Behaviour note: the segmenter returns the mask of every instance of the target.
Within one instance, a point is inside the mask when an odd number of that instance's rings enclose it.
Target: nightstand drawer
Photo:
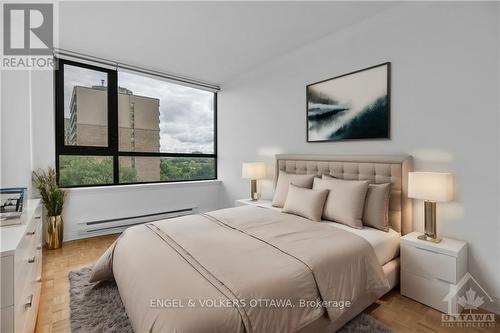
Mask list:
[[[402,272],[401,287],[401,294],[445,313],[448,313],[448,302],[444,301],[443,300],[450,291],[450,284],[444,282],[439,280],[425,278],[408,272]],[[456,314],[456,299],[451,300],[452,307],[451,312]]]
[[[406,271],[414,274],[432,279],[435,278],[443,280],[453,284],[457,283],[457,276],[456,259],[457,258],[420,248],[419,247],[402,244],[401,249],[401,267],[402,271]]]

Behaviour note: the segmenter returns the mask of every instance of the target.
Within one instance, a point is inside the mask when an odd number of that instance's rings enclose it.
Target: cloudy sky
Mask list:
[[[198,151],[205,153],[213,153],[214,120],[213,107],[213,93],[179,85],[155,78],[119,71],[118,76],[119,86],[130,90],[136,95],[138,95],[160,99],[160,151],[168,152],[188,153]],[[72,90],[75,85],[87,86],[100,85],[102,79],[107,86],[106,73],[66,65],[64,69],[65,73],[65,117],[69,117],[69,106]]]

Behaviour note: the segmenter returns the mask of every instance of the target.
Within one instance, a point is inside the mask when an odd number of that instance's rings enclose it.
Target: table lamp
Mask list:
[[[408,197],[411,198],[424,200],[425,231],[424,235],[418,236],[418,239],[439,243],[442,239],[436,236],[436,202],[444,202],[452,200],[453,192],[453,179],[451,173],[418,172],[410,172],[408,177]]]
[[[251,197],[250,197],[252,201],[256,201],[258,199],[257,188],[257,180],[265,178],[266,172],[266,165],[262,162],[246,162],[248,163],[243,163],[242,168],[242,178],[251,180]]]

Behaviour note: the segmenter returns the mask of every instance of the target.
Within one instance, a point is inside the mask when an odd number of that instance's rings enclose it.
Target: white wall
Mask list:
[[[1,114],[0,118],[1,128],[1,171],[0,182],[2,187],[29,187],[32,161],[30,148],[31,146],[31,133],[30,92],[29,88],[30,84],[30,71],[2,71],[0,75],[1,77]]]
[[[32,150],[33,170],[40,168],[46,168],[49,166],[54,166],[55,156],[55,127],[54,110],[53,71],[32,71],[31,80],[31,106],[32,132]]]
[[[349,28],[307,45],[241,76],[233,82],[224,85],[219,97],[219,161],[224,190],[224,205],[230,205],[235,198],[248,197],[248,183],[240,178],[241,162],[259,160],[268,162],[272,171],[273,155],[277,153],[379,154],[394,153],[407,153],[414,156],[416,170],[429,171],[447,171],[456,174],[456,201],[438,205],[438,232],[442,235],[469,241],[469,270],[492,295],[500,298],[500,253],[499,202],[499,176],[498,65],[499,50],[498,12],[496,3],[451,3],[447,4],[405,3]],[[305,85],[314,82],[387,61],[392,62],[392,140],[327,143],[306,143],[305,104]],[[422,202],[414,202],[414,230],[423,230]],[[262,181],[263,196],[269,198],[272,194],[272,181]]]
[[[112,219],[189,208],[195,208],[203,212],[219,208],[219,196],[220,182],[206,181],[207,182],[161,184],[136,185],[109,187],[70,189],[63,218],[67,227],[70,220],[70,226],[64,230],[64,236],[66,240],[80,238],[78,231],[80,227],[78,223],[107,219]]]

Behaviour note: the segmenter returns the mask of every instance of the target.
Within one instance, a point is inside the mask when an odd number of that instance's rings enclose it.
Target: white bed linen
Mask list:
[[[356,229],[342,224],[329,221],[321,221],[335,227],[337,227],[353,233],[366,239],[373,247],[380,264],[383,265],[395,258],[399,256],[400,234],[392,229],[386,232],[373,228],[364,226],[363,229]]]
[[[343,224],[324,220],[321,221],[321,222],[353,233],[366,239],[373,247],[380,265],[384,265],[393,259],[399,256],[400,237],[401,237],[399,233],[392,229],[386,232],[373,228],[365,226],[361,229],[356,229]],[[279,211],[282,211],[282,208],[274,207],[270,204],[264,203],[257,206],[259,206]]]

